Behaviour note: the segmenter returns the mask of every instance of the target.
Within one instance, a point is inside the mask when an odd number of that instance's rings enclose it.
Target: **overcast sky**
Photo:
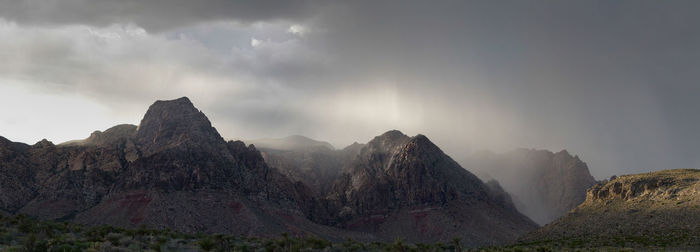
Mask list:
[[[594,176],[600,179],[611,175],[674,168],[700,168],[700,1],[334,1],[124,0],[0,0],[0,136],[32,144],[45,137],[55,143],[87,137],[93,130],[103,130],[120,123],[137,124],[152,101],[187,96],[202,110],[226,139],[247,139],[300,134],[329,142],[340,148],[353,142],[365,142],[389,129],[398,129],[409,135],[424,133],[457,160],[476,150],[488,149],[500,152],[520,147],[558,150],[567,149],[587,162]]]

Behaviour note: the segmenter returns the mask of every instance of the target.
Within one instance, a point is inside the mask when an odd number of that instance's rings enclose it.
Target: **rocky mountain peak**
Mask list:
[[[36,143],[33,147],[38,148],[42,148],[53,147],[55,146],[52,142],[47,140],[48,139],[42,139],[42,140]]]
[[[360,230],[388,230],[379,232],[389,237],[403,236],[418,240],[428,237],[449,236],[462,230],[473,229],[482,219],[476,220],[471,216],[477,214],[481,216],[506,216],[508,224],[503,226],[494,225],[492,229],[499,229],[499,235],[514,237],[519,233],[535,226],[531,221],[518,213],[513,206],[508,194],[495,184],[486,185],[475,176],[463,168],[441,150],[424,135],[408,136],[397,130],[391,130],[371,140],[345,169],[334,185],[332,191],[326,198],[331,204],[334,220],[339,222],[340,226]],[[410,227],[424,224],[425,228],[418,232],[412,232]],[[452,224],[438,224],[437,218]],[[453,227],[455,231],[448,230]]]
[[[362,150],[361,154],[370,153],[384,153],[393,152],[404,145],[411,138],[397,130],[391,130],[386,132],[381,135],[377,136],[367,143],[366,147]]]
[[[374,138],[371,142],[375,142],[379,141],[381,142],[396,143],[409,139],[409,137],[400,131],[398,130],[390,130]]]
[[[341,152],[345,158],[345,159],[350,160],[359,154],[362,149],[367,145],[356,142],[354,142],[354,143],[342,149]]]
[[[106,144],[113,143],[121,139],[125,139],[133,136],[136,132],[137,126],[128,124],[121,124],[108,129],[103,132],[99,131],[95,131],[86,139],[77,143],[80,145],[101,145]]]
[[[354,205],[363,205],[364,209],[356,209],[358,213],[366,212],[377,207],[393,208],[403,206],[444,202],[456,199],[466,195],[482,197],[486,192],[481,181],[473,175],[461,167],[423,135],[409,137],[396,130],[392,130],[374,138],[362,149],[361,153],[346,172],[349,180],[337,183],[335,189],[341,189],[341,192],[336,191],[336,195],[344,195]],[[376,187],[381,188],[387,191],[377,191]]]
[[[560,150],[559,152],[553,153],[556,155],[561,155],[565,156],[572,157],[570,153],[565,149]]]
[[[226,145],[224,141],[208,119],[202,112],[197,109],[187,97],[183,97],[178,99],[165,101],[157,101],[152,105],[149,108],[137,129],[136,136],[136,140],[142,147],[142,151],[146,156],[157,151],[185,144],[193,147],[200,145],[220,145],[219,147]]]
[[[439,147],[438,147],[425,136],[421,134],[419,134],[415,136],[410,138],[406,144],[404,150],[410,152],[424,151],[427,152],[435,152],[440,151]]]
[[[365,146],[365,144],[363,144],[356,142],[354,142],[350,145],[346,146],[346,147],[342,149],[345,150],[351,150],[361,148]]]

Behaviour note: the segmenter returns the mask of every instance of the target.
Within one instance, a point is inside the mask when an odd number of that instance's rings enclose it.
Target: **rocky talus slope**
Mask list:
[[[700,245],[700,222],[697,221],[700,216],[700,170],[678,169],[680,170],[666,170],[642,174],[620,176],[609,181],[597,184],[588,191],[586,199],[583,203],[564,217],[523,237],[523,241],[560,240],[576,240],[601,245],[621,243],[642,244],[651,244],[665,246],[677,246]]]
[[[510,193],[519,211],[523,213],[541,225],[546,224],[564,215],[584,201],[587,189],[597,183],[590,173],[587,164],[580,160],[578,156],[573,156],[565,150],[555,153],[547,150],[519,149],[514,151],[498,154],[487,152],[477,153],[464,162],[467,169],[478,172],[480,176],[489,177],[498,181],[506,191]]]

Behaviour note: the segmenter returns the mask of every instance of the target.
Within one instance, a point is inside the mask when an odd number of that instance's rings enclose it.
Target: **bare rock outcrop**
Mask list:
[[[666,170],[641,174],[619,176],[595,185],[588,192],[584,202],[565,216],[523,237],[523,241],[546,240],[580,240],[597,246],[623,242],[634,244],[652,241],[656,244],[663,243],[669,246],[695,246],[700,245],[698,233],[700,226],[696,219],[700,216],[700,170],[680,169],[676,170]]]

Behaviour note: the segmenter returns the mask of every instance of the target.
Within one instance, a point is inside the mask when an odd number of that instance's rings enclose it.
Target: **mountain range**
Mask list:
[[[69,221],[90,226],[107,225],[130,228],[145,227],[175,230],[190,233],[221,233],[241,236],[272,237],[286,233],[293,236],[319,237],[335,241],[350,239],[363,242],[404,240],[413,243],[447,242],[459,238],[462,245],[470,247],[513,244],[527,248],[649,248],[662,247],[693,249],[700,247],[700,227],[695,221],[700,214],[700,170],[682,169],[612,177],[608,180],[596,181],[589,173],[587,164],[567,151],[552,152],[545,150],[523,149],[498,154],[490,152],[477,153],[457,163],[424,135],[408,136],[397,130],[390,130],[371,139],[365,144],[356,143],[338,150],[328,143],[301,136],[240,141],[225,141],[202,112],[188,99],[184,97],[176,100],[158,101],[149,107],[139,125],[118,125],[103,131],[95,131],[86,138],[56,145],[44,139],[32,145],[14,142],[0,136],[0,215],[24,215],[43,220]]]
[[[564,150],[555,153],[547,150],[518,149],[513,151],[498,153],[486,151],[476,152],[460,162],[467,170],[472,171],[489,184],[506,191],[505,197],[511,198],[517,209],[540,225],[546,224],[564,215],[584,201],[587,190],[597,182],[590,174],[586,163],[577,156],[573,156]],[[328,192],[343,169],[348,169],[353,159],[366,144],[355,143],[345,148],[337,150],[326,142],[296,135],[283,138],[245,141],[255,145],[261,152],[267,164],[278,170],[294,181],[299,181],[311,187],[313,191]]]
[[[45,140],[30,146],[0,138],[0,210],[5,214],[23,214],[41,219],[64,220],[89,225],[142,226],[191,232],[227,233],[239,235],[272,236],[284,233],[301,236],[312,235],[334,240],[353,239],[366,241],[404,239],[411,242],[446,241],[458,237],[468,246],[499,244],[513,241],[522,234],[537,228],[535,223],[517,211],[510,197],[497,183],[485,183],[461,166],[423,135],[410,137],[394,130],[377,136],[365,145],[355,144],[339,151],[326,144],[316,144],[297,137],[290,138],[290,142],[306,142],[309,148],[304,152],[295,145],[288,145],[286,150],[273,150],[269,144],[263,154],[253,145],[247,145],[240,141],[225,141],[202,112],[194,107],[190,100],[184,97],[176,100],[158,101],[151,105],[139,125],[119,125],[102,132],[96,131],[86,139],[57,145]],[[308,158],[299,158],[298,153],[310,153]]]

